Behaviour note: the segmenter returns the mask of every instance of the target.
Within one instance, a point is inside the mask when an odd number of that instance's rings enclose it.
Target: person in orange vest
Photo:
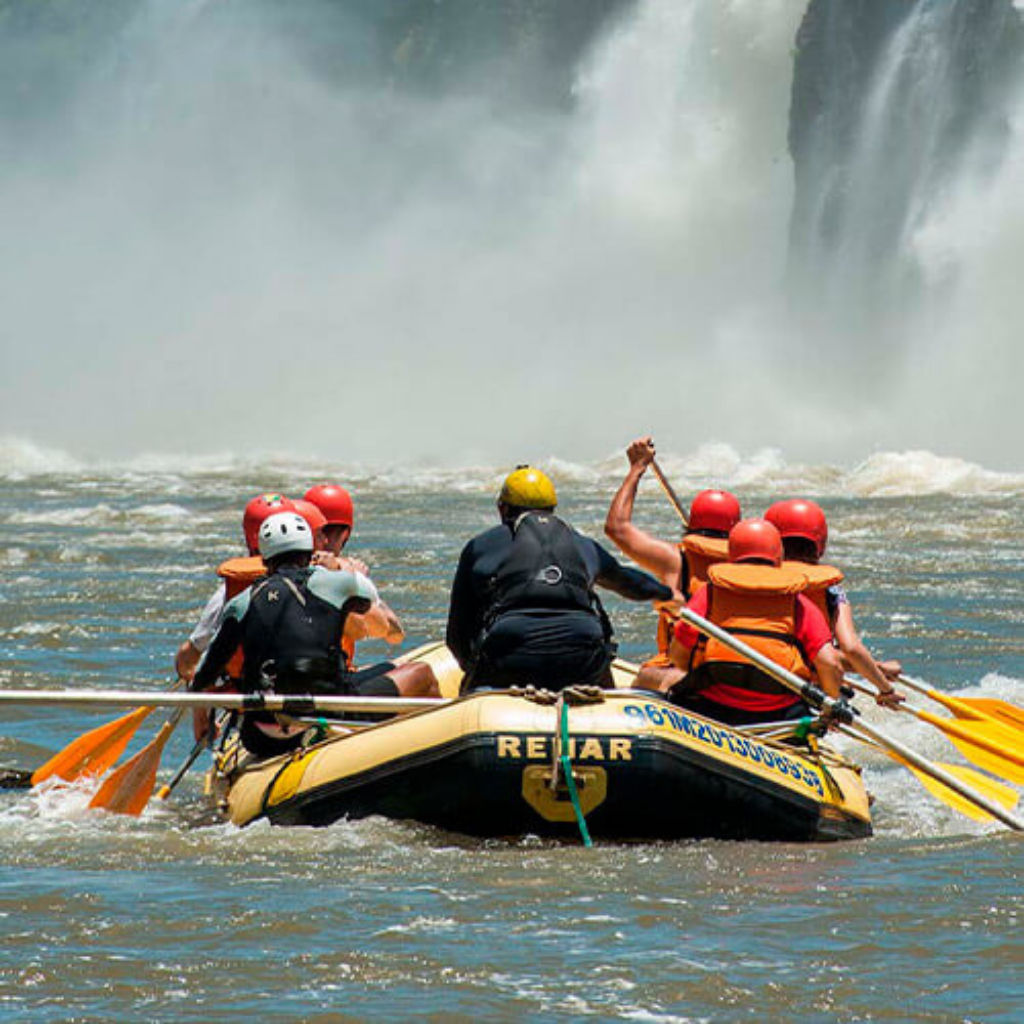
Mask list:
[[[308,489],[302,500],[318,509],[325,521],[320,532],[321,538],[313,555],[312,564],[328,569],[356,572],[369,577],[368,569],[365,563],[342,553],[352,534],[354,523],[354,503],[348,490],[337,484],[319,484]],[[405,637],[404,629],[398,616],[379,596],[366,612],[349,615],[345,623],[342,645],[350,666],[354,666],[355,644],[363,639],[382,639],[391,645],[401,644]],[[429,665],[417,663],[398,665],[386,661],[389,677],[395,680],[402,695],[437,695],[440,685]]]
[[[775,503],[765,512],[765,519],[775,525],[782,537],[785,561],[799,567],[809,579],[805,592],[824,615],[829,624],[845,670],[855,672],[874,685],[879,692],[878,704],[895,709],[905,698],[891,684],[903,671],[899,661],[877,661],[864,644],[856,628],[850,603],[842,584],[844,577],[842,571],[821,562],[828,541],[828,525],[824,512],[815,502],[804,499],[792,499]]]
[[[783,563],[783,541],[776,527],[763,519],[743,520],[731,529],[728,540],[729,562],[710,567],[708,582],[697,590],[687,606],[803,680],[813,681],[831,697],[840,697],[842,670],[826,619],[804,592],[809,582],[800,567]],[[811,712],[804,700],[717,639],[705,636],[683,619],[676,624],[670,653],[673,663],[687,674],[670,692],[670,698],[680,706],[727,724],[740,725],[797,718]]]
[[[623,553],[687,600],[707,578],[709,567],[728,559],[728,533],[741,517],[740,502],[731,492],[712,489],[702,491],[694,498],[689,511],[689,524],[681,540],[677,542],[660,539],[637,527],[633,521],[633,508],[640,481],[655,457],[653,438],[645,437],[633,441],[626,450],[630,469],[612,501],[605,522],[605,533]],[[675,619],[667,608],[659,613],[657,632],[658,654],[644,662],[633,685],[637,688],[667,691],[682,679],[684,674],[669,658],[669,648]]]

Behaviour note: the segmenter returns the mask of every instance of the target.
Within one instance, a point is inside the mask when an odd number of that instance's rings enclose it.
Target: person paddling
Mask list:
[[[629,467],[625,479],[613,498],[605,522],[605,533],[621,551],[668,586],[678,589],[687,601],[705,581],[711,566],[728,560],[728,532],[741,518],[740,502],[731,492],[711,489],[696,494],[690,507],[686,531],[680,541],[667,541],[656,537],[638,527],[633,521],[633,508],[640,481],[655,459],[655,446],[651,436],[634,440],[627,448]],[[666,691],[682,679],[684,673],[672,664],[668,653],[675,619],[667,609],[659,614],[656,640],[658,653],[643,663],[635,687]]]
[[[364,574],[344,570],[332,571],[309,564],[313,553],[313,535],[308,523],[297,513],[285,512],[267,518],[259,529],[259,549],[267,568],[266,575],[226,604],[222,625],[191,682],[191,690],[215,687],[230,660],[240,648],[243,660],[240,685],[244,693],[267,689],[286,694],[350,694],[368,696],[438,696],[439,690],[431,672],[429,683],[425,674],[399,684],[385,666],[374,666],[359,672],[350,672],[340,643],[346,617],[353,611],[366,611],[377,598],[375,586]],[[271,715],[246,715],[240,733],[244,747],[258,756],[274,756],[299,746],[305,726],[279,722]]]
[[[578,533],[554,513],[558,497],[549,476],[534,467],[520,466],[505,479],[497,503],[501,524],[473,538],[462,551],[452,587],[446,642],[465,672],[463,689],[533,685],[554,691],[573,684],[612,686],[611,665],[615,650],[611,625],[594,588],[600,585],[630,600],[661,602],[681,599],[679,594],[647,573],[621,566],[603,547]]]
[[[804,593],[809,581],[799,566],[783,565],[783,541],[776,527],[763,519],[742,520],[730,531],[728,541],[729,561],[710,568],[708,583],[699,588],[686,606],[802,679],[815,681],[829,696],[839,697],[842,681],[840,658],[831,643],[831,632],[822,613]],[[673,663],[687,674],[668,694],[680,706],[727,724],[741,725],[798,718],[811,712],[805,701],[717,639],[705,637],[684,620],[676,624],[670,653]]]
[[[906,698],[891,685],[903,672],[899,661],[877,661],[864,644],[855,626],[851,604],[842,583],[844,578],[842,571],[821,563],[828,542],[828,525],[824,512],[815,502],[805,499],[792,499],[774,503],[765,513],[765,519],[776,526],[782,536],[785,562],[798,566],[808,577],[809,585],[805,592],[825,616],[829,624],[845,670],[855,672],[874,685],[878,693],[876,700],[882,707],[897,708]]]

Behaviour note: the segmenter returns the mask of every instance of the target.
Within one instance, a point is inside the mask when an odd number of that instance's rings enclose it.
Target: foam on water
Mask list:
[[[385,490],[391,487],[418,490],[442,488],[463,493],[493,491],[510,467],[477,462],[463,465],[382,463],[374,466],[278,453],[210,456],[148,454],[120,461],[74,459],[65,452],[43,449],[28,442],[9,440],[0,445],[0,480],[27,482],[58,475],[69,485],[116,481],[126,488],[165,488],[177,493],[212,476],[250,482],[255,491],[266,481],[290,480],[303,487],[315,479],[341,478],[354,486]],[[688,452],[663,451],[658,457],[663,467],[682,490],[714,485],[759,490],[791,491],[797,489],[815,496],[907,497],[940,494],[1024,495],[1024,473],[996,472],[975,463],[926,451],[880,452],[852,466],[792,462],[777,448],[744,451],[725,443],[709,441]],[[107,503],[56,509],[23,509],[10,515],[11,522],[67,525],[87,516],[98,522],[141,517],[153,521],[194,515],[178,503],[166,502],[115,509]],[[576,462],[557,455],[535,455],[533,459],[561,483],[600,485],[621,477],[626,463],[620,452],[593,462]]]

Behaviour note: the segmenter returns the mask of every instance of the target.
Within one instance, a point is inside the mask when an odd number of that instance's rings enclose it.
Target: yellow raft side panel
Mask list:
[[[556,709],[498,692],[484,692],[450,705],[412,714],[365,730],[327,740],[302,752],[253,765],[229,777],[227,808],[231,821],[242,826],[274,807],[336,782],[381,768],[398,757],[437,750],[472,734],[495,738],[494,756],[525,767],[550,765],[555,751]],[[615,765],[630,766],[639,742],[653,739],[694,754],[717,770],[761,780],[818,804],[823,816],[853,817],[870,823],[869,800],[857,769],[838,765],[825,770],[817,759],[802,751],[765,742],[642,695],[608,691],[603,703],[573,707],[569,711],[570,740],[568,753],[573,765],[583,769],[600,765],[608,772],[607,788],[615,787]]]

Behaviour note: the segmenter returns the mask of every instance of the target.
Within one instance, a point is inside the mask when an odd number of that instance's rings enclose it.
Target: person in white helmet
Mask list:
[[[268,574],[227,603],[220,628],[192,682],[191,689],[205,689],[215,685],[239,647],[244,659],[241,681],[243,693],[269,689],[277,693],[436,696],[440,691],[430,666],[420,665],[416,673],[404,673],[398,682],[393,677],[393,666],[388,662],[352,673],[340,643],[347,615],[366,611],[378,597],[374,585],[363,574],[346,570],[334,571],[310,565],[314,542],[308,522],[293,511],[270,516],[259,528],[259,549]],[[245,715],[241,730],[242,743],[255,755],[273,756],[298,746],[304,726],[283,726],[271,715]]]

